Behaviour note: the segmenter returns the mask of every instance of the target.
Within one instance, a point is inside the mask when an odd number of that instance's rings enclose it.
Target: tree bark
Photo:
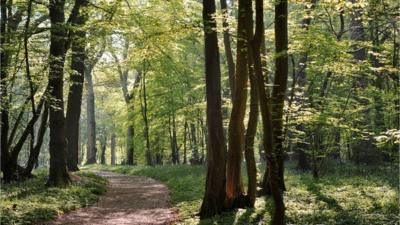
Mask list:
[[[185,118],[184,129],[184,138],[183,143],[184,147],[183,151],[184,149],[183,156],[183,164],[187,164],[187,139],[188,133],[187,135],[188,125],[186,120]]]
[[[34,148],[32,148],[29,157],[27,164],[24,170],[23,176],[28,177],[32,176],[32,171],[36,164],[37,164],[39,155],[43,142],[45,133],[46,133],[48,122],[48,110],[49,112],[48,106],[44,103],[43,110],[41,117],[41,120],[38,131],[36,136],[37,138]]]
[[[262,41],[264,38],[263,6],[263,0],[256,0],[256,26],[254,38],[252,44],[253,55],[255,74],[255,80],[257,85],[257,89],[262,120],[263,130],[263,141],[267,163],[266,176],[270,178],[263,188],[267,190],[267,184],[270,188],[275,205],[272,224],[277,225],[283,225],[284,223],[285,208],[279,182],[279,170],[276,157],[274,153],[274,136],[273,131],[270,99],[268,95],[269,92],[265,83],[262,66],[260,49]],[[277,17],[280,14],[276,14]]]
[[[116,136],[114,132],[111,135],[111,147],[110,145],[111,149],[111,165],[115,165],[116,163]]]
[[[68,102],[66,116],[66,128],[68,156],[68,161],[67,163],[69,171],[79,171],[78,165],[79,131],[79,122],[80,118],[83,88],[85,68],[85,60],[86,32],[82,28],[72,34],[72,38],[71,51],[72,49],[71,65],[72,73],[70,77],[70,85],[68,95]],[[87,15],[83,14],[83,12],[78,12],[76,19],[72,24],[76,28],[84,25],[87,19]],[[86,0],[82,0],[82,6],[86,6],[87,2]]]
[[[100,140],[101,153],[100,162],[101,164],[105,165],[106,163],[105,153],[106,153],[107,138],[107,134],[104,130],[103,136]]]
[[[96,163],[96,156],[97,152],[96,145],[96,132],[95,111],[95,99],[93,85],[92,74],[92,70],[87,68],[86,69],[85,73],[87,92],[87,136],[88,134],[87,141],[87,159],[86,164],[92,164]]]
[[[126,163],[129,165],[135,165],[134,152],[134,132],[135,132],[133,123],[134,119],[133,117],[134,105],[130,103],[132,103],[134,99],[134,93],[129,91],[128,86],[128,82],[129,68],[122,66],[118,57],[115,53],[112,52],[113,57],[117,64],[121,87],[125,103],[127,108],[128,114],[128,118],[129,124],[127,130],[127,158]],[[128,38],[124,36],[124,48],[122,54],[122,61],[126,61],[128,57],[129,43]],[[140,75],[137,75],[134,82],[133,88],[137,87],[140,80]]]
[[[253,69],[249,70],[250,74],[250,83],[251,87],[250,94],[250,112],[249,117],[245,139],[245,157],[247,170],[248,180],[247,197],[249,201],[245,204],[250,207],[254,207],[256,197],[257,179],[257,171],[255,158],[254,151],[254,142],[257,129],[258,119],[258,112],[259,114],[258,105],[258,97],[254,75]],[[248,66],[253,68],[253,62]]]
[[[142,114],[144,122],[145,128],[144,133],[144,137],[146,141],[146,154],[145,152],[146,157],[146,161],[147,165],[153,166],[154,164],[152,157],[152,154],[150,144],[149,129],[149,125],[147,113],[147,103],[146,84],[146,71],[143,71],[142,90],[142,92],[143,102],[141,102]]]
[[[204,29],[205,51],[205,63],[206,85],[207,109],[208,145],[207,152],[207,175],[206,179],[205,192],[199,214],[201,218],[210,217],[220,213],[225,209],[226,186],[225,174],[226,170],[225,166],[226,158],[226,149],[224,139],[221,106],[221,77],[217,34],[215,30],[216,24],[213,14],[215,13],[215,0],[203,0],[203,17]]]
[[[252,27],[252,23],[247,19],[251,18],[247,15],[252,12],[252,1],[244,0],[239,0],[238,19],[238,26],[237,30],[238,34],[237,45],[236,64],[235,85],[233,105],[230,118],[228,135],[229,137],[229,143],[227,166],[227,181],[226,185],[227,201],[229,208],[243,207],[244,205],[243,183],[241,174],[242,152],[244,149],[244,125],[243,121],[245,116],[247,96],[248,71],[247,62],[247,50],[248,46],[247,39],[247,31],[248,27]]]
[[[0,131],[1,131],[0,145],[1,153],[1,169],[3,173],[3,181],[7,182],[12,179],[12,174],[6,166],[9,161],[10,156],[8,146],[9,121],[8,104],[8,86],[7,82],[8,76],[8,54],[5,48],[0,54],[1,60],[0,74],[1,73],[0,89],[0,93],[1,123],[0,122],[1,127]],[[0,40],[2,48],[6,47],[7,24],[8,16],[12,12],[7,12],[7,0],[1,0],[1,18],[0,27],[1,33]]]
[[[197,143],[196,127],[194,123],[191,123],[190,126],[191,138],[191,142],[192,156],[190,160],[191,164],[195,165],[200,163],[199,157],[198,146],[197,147],[198,141]]]
[[[220,0],[221,10],[225,13],[222,25],[224,30],[223,35],[223,40],[226,58],[227,62],[228,69],[229,87],[230,85],[231,100],[233,100],[234,91],[235,79],[235,66],[231,45],[231,40],[229,30],[229,26],[227,18],[229,15],[228,9],[227,2],[226,0]]]
[[[284,182],[284,169],[283,128],[283,114],[284,102],[286,93],[288,76],[288,56],[287,52],[288,48],[288,38],[287,19],[288,15],[287,4],[287,0],[279,0],[275,5],[275,47],[276,51],[275,64],[275,72],[274,87],[272,93],[272,99],[273,103],[272,112],[272,116],[274,140],[274,151],[277,156],[277,158],[279,169],[279,185],[282,191],[286,190]]]
[[[67,186],[70,182],[70,178],[67,169],[67,156],[65,128],[64,106],[63,95],[63,78],[65,55],[65,42],[66,32],[64,20],[65,20],[64,9],[65,4],[64,0],[53,0],[55,1],[50,1],[49,10],[51,26],[50,33],[50,51],[49,74],[49,93],[51,100],[49,117],[50,137],[49,149],[50,155],[50,161],[49,178],[46,185],[53,186]]]

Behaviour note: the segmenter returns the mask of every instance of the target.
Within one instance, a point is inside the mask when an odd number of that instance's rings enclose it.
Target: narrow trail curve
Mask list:
[[[98,202],[91,206],[67,213],[59,217],[54,221],[47,224],[50,225],[138,225],[169,225],[178,219],[178,212],[170,207],[169,198],[169,192],[166,186],[158,181],[150,178],[139,176],[131,176],[108,172],[97,172],[95,173],[109,180],[106,193],[100,197]]]

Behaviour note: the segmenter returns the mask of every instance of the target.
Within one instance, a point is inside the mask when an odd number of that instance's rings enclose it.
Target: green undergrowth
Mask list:
[[[323,177],[315,181],[310,174],[296,171],[291,163],[288,163],[285,176],[288,191],[285,193],[286,217],[287,224],[306,225],[310,224],[337,225],[396,225],[399,220],[399,193],[397,188],[398,176],[385,170],[381,171],[365,167],[357,170],[350,165],[336,165],[336,169],[326,172]],[[151,167],[135,166],[93,166],[86,168],[92,170],[106,170],[124,174],[148,176],[163,182],[170,188],[172,205],[179,209],[180,217],[178,224],[239,224],[243,225],[252,224],[270,224],[273,205],[271,198],[257,197],[255,209],[239,209],[233,212],[229,212],[209,219],[199,220],[197,214],[204,193],[205,171],[204,166],[190,166],[186,165],[172,166],[168,165]]]
[[[98,195],[106,191],[107,180],[88,172],[81,172],[71,173],[73,184],[66,188],[45,187],[47,176],[47,170],[41,169],[34,172],[36,177],[22,182],[3,185],[1,186],[0,209],[0,224],[20,225],[39,224],[44,221],[50,220],[54,218],[58,215],[74,209],[84,207],[94,203],[98,199]]]

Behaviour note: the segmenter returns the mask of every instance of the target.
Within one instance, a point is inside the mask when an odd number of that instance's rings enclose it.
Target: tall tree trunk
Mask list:
[[[100,163],[104,165],[106,164],[106,160],[105,155],[106,151],[107,139],[107,133],[104,131],[103,137],[100,139],[101,151]]]
[[[2,49],[0,57],[1,63],[0,71],[1,75],[0,88],[0,94],[1,124],[0,122],[1,128],[0,130],[1,134],[0,142],[1,156],[1,170],[3,173],[3,178],[5,182],[12,180],[12,174],[8,167],[6,166],[10,160],[10,156],[8,146],[9,123],[8,102],[8,92],[7,90],[8,86],[7,82],[8,76],[8,52],[6,49]],[[1,0],[1,24],[0,28],[1,32],[0,40],[2,48],[6,48],[7,24],[8,16],[12,13],[7,11],[7,0]]]
[[[256,26],[254,38],[252,44],[253,55],[255,74],[255,80],[257,85],[257,89],[262,120],[263,130],[263,142],[265,150],[267,165],[266,173],[269,173],[264,177],[269,177],[268,182],[264,185],[268,185],[270,188],[275,205],[272,224],[277,225],[284,225],[284,220],[285,208],[279,182],[279,170],[277,160],[274,151],[274,136],[273,132],[271,106],[267,86],[264,85],[265,83],[262,66],[260,49],[263,38],[264,40],[263,4],[263,0],[256,0]],[[267,186],[262,187],[267,190]],[[276,14],[277,17],[280,14]]]
[[[110,145],[111,149],[111,165],[115,165],[116,163],[116,136],[114,132],[111,135],[111,145],[110,143],[111,147]]]
[[[50,127],[50,141],[49,145],[50,161],[49,178],[46,185],[53,186],[67,186],[70,182],[70,178],[67,169],[67,156],[65,128],[64,106],[63,95],[63,78],[65,55],[65,42],[66,32],[64,20],[65,20],[64,9],[65,2],[62,0],[53,0],[55,1],[50,1],[49,10],[51,26],[50,33],[50,50],[49,73],[49,94],[51,98],[49,121]]]
[[[192,165],[193,164],[199,164],[199,157],[198,148],[197,144],[198,144],[197,140],[196,131],[196,127],[194,123],[191,123],[190,126],[191,135],[191,140],[192,158],[190,160]]]
[[[92,164],[96,163],[96,156],[97,152],[96,145],[96,132],[95,111],[95,99],[93,86],[92,73],[92,68],[88,66],[87,66],[85,70],[86,85],[87,91],[87,156],[86,154],[87,158],[86,164]]]
[[[184,136],[183,145],[184,145],[183,149],[184,147],[183,151],[184,149],[183,156],[183,164],[187,164],[187,138],[188,134],[187,132],[188,128],[188,125],[186,120],[185,118],[184,129]]]
[[[257,129],[258,117],[258,97],[254,75],[253,69],[249,70],[250,74],[250,83],[251,87],[250,96],[251,97],[250,102],[250,112],[249,117],[245,139],[245,157],[247,170],[248,180],[247,199],[248,197],[249,202],[245,204],[251,207],[254,207],[256,197],[257,179],[257,171],[255,158],[254,151],[254,142]],[[252,62],[249,66],[253,66]]]
[[[275,72],[274,87],[272,93],[273,106],[272,109],[272,116],[274,140],[274,151],[277,156],[279,171],[279,179],[280,187],[282,191],[286,190],[284,183],[284,169],[283,128],[283,114],[284,102],[286,93],[288,76],[288,56],[287,52],[288,48],[288,38],[287,19],[288,15],[287,4],[287,0],[279,0],[275,6],[275,47],[276,51],[275,64]]]
[[[172,116],[172,142],[173,144],[175,164],[180,164],[179,150],[177,141],[176,126],[175,111]]]
[[[150,144],[149,129],[149,125],[147,113],[147,103],[146,84],[146,72],[148,71],[143,71],[142,90],[143,103],[141,104],[142,110],[142,114],[144,122],[145,128],[144,132],[144,136],[146,141],[146,154],[145,152],[146,157],[146,161],[147,165],[149,165],[153,166],[154,164],[152,157],[152,154]]]
[[[229,140],[228,144],[229,144],[227,164],[227,181],[226,185],[227,199],[227,203],[230,208],[243,207],[244,200],[243,189],[243,183],[241,174],[242,152],[244,149],[244,125],[243,121],[245,116],[247,96],[248,71],[247,62],[247,49],[248,45],[247,40],[247,30],[249,26],[252,27],[252,23],[248,19],[252,9],[252,2],[245,0],[239,0],[238,19],[238,26],[237,30],[238,34],[237,44],[236,67],[234,96],[233,105],[229,125]]]
[[[221,213],[225,208],[226,186],[225,174],[226,170],[225,166],[226,158],[226,149],[224,139],[221,106],[221,77],[217,34],[215,30],[216,24],[213,14],[215,13],[215,0],[203,0],[203,13],[205,52],[205,63],[206,85],[207,109],[208,145],[207,162],[207,175],[206,179],[205,192],[199,214],[201,218],[209,217]]]
[[[134,128],[132,125],[128,125],[127,132],[127,156],[126,154],[127,159],[126,160],[126,164],[130,165],[134,165],[135,164],[134,157]],[[133,122],[131,121],[133,120],[129,120],[129,123]]]
[[[224,31],[223,34],[224,46],[226,57],[228,69],[229,87],[230,85],[231,100],[233,100],[234,91],[235,79],[235,65],[233,57],[233,55],[231,47],[231,39],[230,37],[228,19],[229,15],[227,3],[227,0],[220,0],[221,9],[224,13],[223,26]]]
[[[128,120],[129,122],[127,130],[127,153],[126,158],[127,156],[126,163],[129,165],[135,165],[134,152],[134,132],[135,132],[133,123],[134,121],[134,105],[130,103],[132,103],[134,99],[134,93],[129,91],[128,86],[128,82],[129,68],[122,66],[120,61],[117,55],[113,51],[112,53],[113,57],[117,64],[121,87],[125,103],[127,108],[128,114]],[[124,37],[124,48],[122,54],[122,61],[125,62],[128,58],[129,45],[129,41],[127,37]],[[140,80],[140,74],[135,77],[133,88],[137,87]]]
[[[68,95],[68,102],[66,116],[66,133],[67,137],[68,161],[67,163],[69,171],[79,171],[78,165],[79,131],[79,123],[81,111],[82,96],[85,70],[85,60],[86,32],[81,28],[72,34],[72,38],[71,51],[72,49],[71,65],[72,73],[70,77],[70,85]],[[83,14],[83,12],[78,12],[78,16],[72,25],[78,27],[82,27],[85,23],[87,19],[87,15]],[[87,1],[83,0],[81,1],[86,5]]]

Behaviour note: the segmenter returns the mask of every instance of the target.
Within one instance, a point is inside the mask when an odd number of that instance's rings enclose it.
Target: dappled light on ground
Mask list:
[[[371,169],[366,171],[355,169],[352,165],[344,164],[334,171],[330,171],[318,180],[314,180],[310,173],[296,171],[292,164],[288,162],[285,178],[288,189],[285,193],[286,217],[287,224],[295,225],[314,224],[334,225],[339,224],[353,225],[357,224],[380,225],[394,225],[399,219],[398,192],[395,184],[399,182],[395,179],[394,174]],[[228,225],[269,224],[271,220],[271,213],[273,209],[273,201],[268,197],[258,197],[254,209],[240,209],[207,219],[200,220],[197,215],[201,202],[204,190],[205,168],[200,166],[179,165],[181,166],[174,166],[138,167],[124,166],[97,166],[92,168],[108,170],[126,174],[147,176],[164,182],[171,191],[172,205],[179,209],[179,225],[206,225],[217,224]],[[260,168],[259,173],[264,169]]]

